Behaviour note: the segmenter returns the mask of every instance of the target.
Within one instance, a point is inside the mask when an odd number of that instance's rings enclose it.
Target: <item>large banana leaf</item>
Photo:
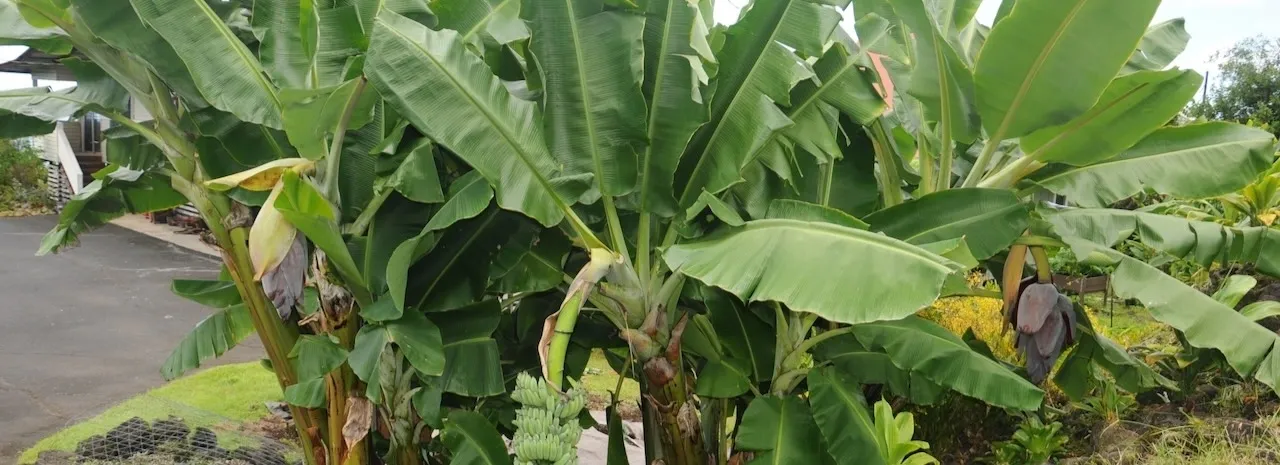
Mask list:
[[[1280,386],[1280,371],[1275,370],[1280,364],[1273,349],[1280,339],[1277,335],[1231,308],[1165,274],[1157,269],[1131,257],[1119,256],[1119,266],[1112,275],[1113,287],[1118,297],[1139,299],[1155,318],[1183,332],[1188,342],[1197,347],[1216,349],[1222,353],[1230,365],[1243,376],[1252,376],[1273,388]]]
[[[449,415],[441,435],[441,440],[451,453],[451,463],[458,465],[511,465],[511,460],[507,453],[507,449],[502,437],[491,422],[480,413],[463,410],[454,410]]]
[[[572,173],[593,173],[595,186],[604,196],[619,196],[631,192],[635,187],[638,169],[637,150],[644,142],[646,107],[641,91],[644,16],[617,10],[605,10],[605,0],[547,0],[528,3],[522,12],[531,26],[532,36],[530,46],[542,75],[544,91],[543,114],[550,151]]]
[[[263,66],[279,87],[305,88],[309,86],[314,56],[316,52],[319,32],[316,0],[254,0],[252,6],[252,26],[254,34],[260,41],[258,55]]]
[[[196,87],[190,72],[172,47],[154,30],[144,25],[129,2],[89,0],[71,0],[79,16],[79,21],[100,39],[112,46],[128,53],[141,60],[163,81],[179,95],[189,107],[198,109],[207,106],[207,102]]]
[[[59,215],[58,224],[42,238],[37,256],[59,251],[64,247],[76,244],[78,235],[126,214],[145,213],[173,208],[186,203],[186,198],[172,188],[167,176],[156,173],[133,170],[113,165],[94,173],[95,180],[71,198]]]
[[[567,199],[577,199],[586,186],[565,176],[562,167],[548,152],[542,134],[542,122],[535,103],[513,98],[480,58],[467,51],[458,34],[452,30],[433,31],[418,23],[385,10],[377,20],[365,67],[370,80],[387,101],[419,129],[471,165],[494,186],[500,207],[523,212],[546,226],[554,226],[562,220],[568,207]]]
[[[1182,110],[1200,87],[1204,79],[1194,71],[1169,70],[1140,72],[1120,77],[1109,85],[1095,106],[1083,115],[1063,125],[1039,130],[1020,139],[1023,150],[1038,161],[1066,163],[1075,166],[1084,166],[1111,158],[1166,124]]]
[[[820,55],[824,44],[840,20],[839,12],[828,6],[806,0],[762,0],[754,2],[741,19],[727,30],[724,45],[717,57],[719,66],[714,95],[710,103],[710,120],[695,133],[686,150],[677,173],[675,185],[680,188],[678,197],[681,207],[691,206],[703,190],[716,194],[738,181],[742,170],[773,132],[792,124],[775,103],[790,105],[789,93],[793,84],[808,76],[792,50],[811,56]]]
[[[1158,130],[1119,156],[1082,167],[1057,166],[1037,174],[1033,181],[1083,206],[1105,206],[1138,193],[1145,186],[1162,193],[1181,197],[1200,198],[1224,194],[1244,187],[1269,168],[1274,160],[1275,139],[1269,132],[1231,123],[1214,122]]]
[[[903,397],[918,405],[929,405],[935,403],[945,390],[918,372],[908,371],[898,367],[889,356],[881,352],[868,350],[852,335],[843,335],[829,339],[811,350],[816,361],[830,364],[842,373],[841,380],[866,385],[882,385],[895,395]]]
[[[430,5],[432,12],[436,15],[439,27],[456,30],[460,33],[465,42],[482,33],[492,38],[501,44],[505,44],[528,38],[530,34],[528,27],[520,18],[521,8],[521,0],[433,0]]]
[[[33,26],[21,13],[18,6],[10,1],[0,2],[0,32],[0,45],[16,45],[27,46],[54,55],[66,55],[71,53],[72,45],[65,32],[55,27],[46,28]]]
[[[1124,67],[1123,72],[1130,73],[1145,70],[1160,70],[1165,68],[1179,55],[1184,51],[1191,36],[1186,30],[1184,18],[1176,18],[1151,26],[1141,40],[1137,49]]]
[[[640,192],[639,203],[644,210],[664,216],[673,216],[676,212],[673,184],[676,170],[685,147],[693,133],[707,118],[707,109],[700,84],[705,83],[706,75],[702,60],[714,60],[712,56],[699,56],[708,51],[695,48],[696,43],[705,44],[707,39],[694,30],[701,14],[695,5],[685,0],[655,0],[647,3],[644,37],[644,80],[642,89],[649,105],[646,133],[650,141],[642,154],[638,185]]]
[[[130,0],[142,21],[156,31],[171,45],[188,68],[199,91],[213,106],[233,114],[245,121],[278,129],[282,127],[280,104],[275,87],[254,55],[204,0]]]
[[[744,301],[778,301],[795,310],[810,312],[833,321],[854,324],[874,321],[899,319],[915,312],[934,301],[939,295],[945,278],[959,268],[957,264],[920,248],[883,235],[830,224],[783,219],[753,221],[697,242],[671,246],[663,256],[672,270],[729,291]]]
[[[757,397],[752,401],[743,416],[737,435],[736,448],[749,451],[756,451],[756,457],[751,463],[780,465],[787,464],[819,464],[830,460],[822,444],[822,437],[806,403],[798,397],[770,397]]]
[[[823,367],[810,370],[807,380],[810,392],[809,402],[813,417],[828,447],[828,451],[838,465],[885,465],[876,435],[876,429],[859,384],[846,379],[840,372],[829,367]]]
[[[956,51],[937,28],[936,23],[927,10],[923,0],[907,0],[894,3],[894,9],[915,34],[915,62],[906,91],[924,105],[926,119],[940,123],[939,130],[949,135],[941,142],[949,144],[953,140],[965,143],[973,142],[981,129],[976,107],[973,75]]]
[[[410,267],[434,248],[437,240],[436,232],[445,230],[457,222],[476,217],[485,211],[493,197],[493,192],[478,173],[471,172],[456,180],[450,187],[449,198],[431,218],[418,235],[398,245],[388,260],[386,278],[391,297],[399,309],[403,311],[405,306]]]
[[[717,337],[716,342],[722,347],[726,357],[742,363],[729,363],[736,366],[741,365],[747,376],[756,381],[766,381],[772,379],[776,347],[772,342],[775,337],[775,331],[768,323],[758,317],[737,299],[725,291],[708,286],[698,285],[695,291],[703,301],[707,309],[707,319]]]
[[[497,341],[492,338],[501,320],[501,310],[497,300],[492,299],[451,311],[430,314],[439,327],[442,337],[445,360],[444,371],[438,380],[433,380],[432,384],[441,386],[444,391],[471,397],[483,397],[505,393],[505,387]]]
[[[988,258],[1005,249],[1026,229],[1029,219],[1026,209],[1012,192],[1005,190],[967,188],[941,191],[875,213],[864,218],[871,226],[870,230],[918,245],[953,239],[964,238],[975,258],[980,260]]]
[[[175,294],[216,310],[201,321],[182,340],[166,360],[160,371],[166,380],[172,380],[195,368],[199,368],[203,362],[220,356],[234,347],[255,331],[251,316],[243,303],[234,283],[229,281],[175,280],[172,285],[172,290]]]
[[[914,316],[898,321],[883,321],[853,326],[853,335],[869,349],[883,351],[901,368],[918,373],[940,385],[996,406],[1025,410],[1037,410],[1045,393],[1028,381],[1007,369],[1001,364],[974,351],[959,337],[937,324]]]
[[[993,142],[1022,136],[1040,128],[1062,124],[1086,112],[1096,101],[1129,58],[1155,13],[1161,0],[1019,0],[1008,16],[995,25],[978,58],[975,79],[982,123]]]
[[[1135,234],[1142,243],[1172,256],[1192,260],[1202,264],[1231,261],[1254,263],[1261,272],[1274,276],[1280,275],[1280,232],[1269,228],[1233,228],[1207,222],[1188,220],[1176,217],[1137,211],[1105,209],[1042,209],[1039,213],[1081,260],[1090,261],[1113,262],[1110,251],[1106,250]]]
[[[1098,335],[1090,326],[1087,319],[1082,319],[1075,335],[1076,343],[1069,353],[1064,355],[1061,367],[1054,376],[1054,384],[1073,400],[1082,401],[1096,384],[1093,369],[1094,364],[1110,373],[1118,386],[1128,392],[1137,393],[1156,388],[1176,389],[1176,385],[1153,369],[1143,361],[1129,354],[1125,348],[1106,338]],[[1083,310],[1077,306],[1077,311]]]
[[[75,58],[62,59],[63,64],[72,70],[78,80],[77,86],[71,89],[52,92],[46,87],[22,89],[0,92],[0,117],[6,118],[0,134],[7,138],[13,138],[44,135],[52,131],[56,121],[65,120],[92,110],[101,113],[122,113],[128,106],[128,93],[95,64]]]
[[[382,324],[369,324],[362,327],[357,336],[350,354],[349,363],[354,373],[372,387],[378,385],[378,360],[388,344],[395,343],[407,360],[420,374],[428,376],[438,376],[444,373],[446,363],[440,329],[420,313],[411,311],[405,313],[400,319]]]
[[[251,316],[247,308],[242,303],[217,310],[201,321],[184,337],[162,365],[161,373],[165,380],[173,380],[192,370],[200,367],[205,361],[216,358],[233,348],[255,331]]]

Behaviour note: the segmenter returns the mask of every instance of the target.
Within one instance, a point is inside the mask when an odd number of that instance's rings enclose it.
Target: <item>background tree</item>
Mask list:
[[[1244,123],[1250,122],[1275,134],[1280,132],[1280,39],[1257,36],[1240,41],[1230,49],[1215,54],[1214,61],[1221,60],[1218,84],[1210,86],[1207,99],[1195,103],[1188,109],[1192,115],[1213,120],[1222,120]]]

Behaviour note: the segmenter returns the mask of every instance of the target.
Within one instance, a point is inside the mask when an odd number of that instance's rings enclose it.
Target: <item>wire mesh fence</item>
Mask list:
[[[146,465],[188,464],[195,465],[292,465],[301,463],[301,457],[292,441],[284,437],[292,428],[283,422],[245,423],[158,397],[146,397],[147,407],[140,414],[122,421],[101,416],[84,422],[93,424],[99,432],[79,440],[72,449],[44,452],[38,458],[35,465],[113,465],[117,464]],[[103,420],[112,422],[103,425]]]

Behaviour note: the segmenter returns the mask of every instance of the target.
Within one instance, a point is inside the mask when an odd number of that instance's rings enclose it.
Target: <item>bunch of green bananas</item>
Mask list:
[[[512,398],[523,406],[517,410],[514,424],[517,429],[512,442],[516,457],[515,465],[577,465],[576,447],[582,433],[577,417],[586,405],[586,392],[576,384],[566,393],[561,394],[548,387],[544,380],[535,378],[523,372],[517,378]]]

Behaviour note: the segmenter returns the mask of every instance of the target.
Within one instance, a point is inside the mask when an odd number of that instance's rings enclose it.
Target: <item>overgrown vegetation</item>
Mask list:
[[[912,438],[937,438],[958,411],[982,411],[971,418],[1044,415],[1068,398],[1108,413],[1115,402],[1087,403],[1114,382],[1113,391],[1194,400],[1200,368],[1271,387],[1280,383],[1280,338],[1218,294],[1213,297],[1179,280],[1183,263],[1280,275],[1280,230],[1111,207],[1150,188],[1157,196],[1202,199],[1238,191],[1267,171],[1275,161],[1275,137],[1257,128],[1220,122],[1168,127],[1203,82],[1193,70],[1166,69],[1188,40],[1181,20],[1150,25],[1160,0],[1073,3],[1054,0],[1007,1],[993,25],[976,22],[977,0],[755,0],[731,26],[713,24],[712,1],[500,0],[369,1],[15,0],[0,10],[19,30],[7,39],[62,55],[81,85],[57,96],[76,105],[42,108],[47,90],[0,93],[10,132],[45,130],[48,119],[93,110],[124,127],[108,142],[113,164],[66,209],[41,251],[57,251],[111,217],[192,202],[205,218],[226,265],[219,280],[174,282],[175,293],[215,309],[164,363],[163,374],[177,378],[257,332],[293,412],[307,463],[512,463],[502,436],[507,436],[519,463],[572,463],[587,400],[577,384],[595,350],[638,387],[648,460],[677,465],[755,461],[852,464],[929,463],[946,453]],[[1176,360],[1202,360],[1192,374],[1159,369],[1110,339],[1084,308],[1054,287],[1051,253],[1060,249],[1108,274],[1115,295],[1140,305],[1178,337]],[[997,356],[990,339],[955,332],[916,313],[955,295],[1000,299],[1000,309],[982,307],[977,333],[1012,328],[1016,357]],[[1035,458],[1058,454],[1052,419],[1027,427],[1020,448]],[[618,382],[608,408],[611,453],[622,452]],[[143,125],[121,113],[130,95],[157,118]],[[853,6],[857,43],[838,25],[847,6]],[[1069,198],[1068,208],[1036,201],[1044,190]],[[968,280],[979,268],[991,274],[999,290]],[[870,51],[887,59],[888,76],[874,74]],[[925,410],[959,399],[973,410]],[[878,92],[885,77],[897,84],[894,96]]]
[[[52,205],[46,188],[45,169],[37,153],[30,147],[17,145],[12,141],[0,141],[0,216],[11,216],[43,213]]]

